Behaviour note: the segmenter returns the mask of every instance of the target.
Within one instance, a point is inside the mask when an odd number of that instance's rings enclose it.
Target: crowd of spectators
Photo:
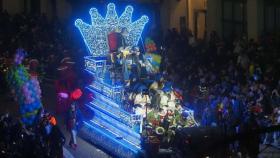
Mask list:
[[[44,15],[34,15],[22,13],[23,14],[10,15],[5,11],[0,13],[0,23],[1,27],[0,32],[0,86],[1,100],[9,96],[13,100],[13,99],[9,92],[5,76],[13,61],[13,56],[17,48],[22,48],[28,53],[23,64],[28,67],[30,73],[38,73],[38,76],[41,82],[52,81],[59,78],[58,68],[61,64],[64,58],[73,58],[77,63],[82,55],[74,54],[82,49],[78,48],[73,37],[75,33],[69,33],[71,25],[67,27],[66,23],[62,23],[56,19],[50,20]],[[31,157],[63,157],[62,153],[62,149],[65,139],[58,126],[49,123],[50,121],[43,118],[33,127],[29,129],[25,129],[17,118],[7,114],[8,118],[6,115],[1,116],[0,121],[0,134],[2,139],[0,140],[1,152],[0,157]],[[75,71],[79,73],[83,71]],[[29,148],[34,145],[36,147]]]
[[[248,40],[246,36],[236,37],[230,41],[222,40],[215,31],[211,32],[209,38],[202,41],[196,41],[194,36],[190,31],[185,33],[179,33],[174,29],[168,31],[163,43],[166,48],[166,54],[163,53],[162,70],[168,73],[169,80],[183,91],[185,105],[194,110],[196,119],[200,121],[202,126],[225,126],[231,132],[242,129],[242,126],[252,113],[257,117],[265,118],[261,123],[266,126],[280,123],[280,78],[279,74],[280,60],[279,56],[280,46],[280,37],[264,34],[256,42],[252,39]],[[11,16],[5,11],[0,14],[0,56],[1,60],[10,58],[15,49],[22,46],[29,53],[28,59],[34,58],[38,59],[41,67],[51,77],[55,76],[56,69],[59,65],[61,59],[69,56],[73,58],[79,63],[84,51],[84,47],[79,47],[79,43],[74,40],[75,36],[72,32],[75,30],[72,25],[62,24],[56,19],[49,21],[45,15],[37,15],[19,14]],[[264,135],[263,140],[264,143],[280,143],[277,139],[277,134],[272,135]]]
[[[83,56],[76,52],[81,52],[83,48],[79,48],[77,44],[79,40],[73,40],[75,36],[75,32],[73,30],[74,25],[68,25],[67,22],[62,22],[55,18],[53,20],[49,20],[44,14],[38,15],[29,14],[21,13],[23,14],[9,15],[6,11],[0,12],[0,23],[1,27],[0,32],[0,58],[9,58],[13,55],[15,50],[20,47],[24,49],[28,52],[27,61],[31,59],[35,59],[39,60],[39,64],[41,69],[43,69],[42,73],[46,71],[48,78],[53,78],[56,74],[56,69],[63,58],[69,57],[78,59]]]
[[[235,133],[244,130],[244,124],[248,125],[248,121],[250,117],[254,117],[256,122],[255,127],[275,125],[280,123],[280,78],[279,74],[280,58],[279,36],[262,35],[256,42],[252,39],[248,40],[246,36],[240,37],[236,37],[235,40],[229,41],[222,40],[214,30],[207,41],[195,41],[191,32],[187,34],[180,34],[174,29],[168,32],[165,40],[168,52],[164,58],[163,66],[163,71],[167,71],[170,80],[183,90],[185,105],[194,110],[196,119],[200,121],[202,126],[206,126],[225,127],[228,132]],[[262,138],[263,143],[273,143],[279,145],[279,133],[265,134]]]
[[[0,74],[1,72],[0,81],[1,88],[0,93],[3,93],[7,92],[4,75],[11,62],[14,53],[17,48],[23,48],[27,53],[24,63],[25,66],[30,67],[30,61],[35,58],[38,63],[36,63],[35,71],[38,73],[39,80],[47,79],[45,81],[52,81],[57,79],[62,76],[58,70],[58,68],[62,65],[65,58],[70,59],[74,64],[82,66],[72,66],[75,70],[76,73],[83,73],[83,57],[86,54],[85,47],[80,47],[81,43],[83,42],[81,38],[75,38],[79,35],[76,31],[72,22],[62,21],[55,18],[51,20],[49,19],[43,14],[34,15],[23,13],[12,15],[8,14],[5,10],[4,12],[0,12],[0,23],[1,27],[0,32]]]
[[[65,138],[63,134],[57,124],[55,118],[48,113],[41,112],[41,117],[33,128],[28,128],[24,127],[20,121],[15,117],[8,114],[0,115],[0,146],[1,150],[0,157],[6,158],[13,157],[23,158],[25,157],[48,158],[46,157],[59,158],[63,158],[63,146],[65,142]]]

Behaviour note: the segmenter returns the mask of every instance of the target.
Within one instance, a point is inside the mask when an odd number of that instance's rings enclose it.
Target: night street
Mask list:
[[[153,158],[280,158],[280,5],[280,0],[0,0],[0,158]]]
[[[58,122],[58,124],[60,128],[63,132],[65,137],[66,137],[66,142],[64,146],[64,147],[67,151],[66,150],[65,156],[70,156],[66,158],[73,158],[71,157],[78,158],[110,158],[111,156],[102,151],[91,144],[78,137],[77,141],[78,143],[78,147],[75,151],[69,147],[68,143],[70,138],[70,135],[68,131],[67,133],[66,127],[64,123],[63,117],[55,114],[55,92],[54,87],[53,85],[49,83],[50,84],[43,84],[41,85],[43,90],[43,98],[42,98],[45,109],[55,115]],[[11,101],[6,95],[1,95],[0,98],[0,109],[1,113],[7,112],[14,116],[18,116],[18,107],[15,102]],[[72,154],[67,154],[70,152]]]
[[[75,151],[68,146],[68,143],[70,135],[66,130],[66,128],[64,124],[63,123],[63,117],[55,114],[55,92],[53,85],[50,83],[46,84],[42,84],[43,93],[43,98],[44,106],[47,110],[56,115],[58,122],[59,125],[65,136],[67,140],[66,144],[64,146],[65,149],[67,149],[65,156],[69,156],[71,156],[66,158],[73,158],[71,157],[78,158],[110,158],[112,157],[79,137],[78,138],[77,140],[79,145],[76,151]],[[0,108],[0,112],[4,111],[16,116],[18,114],[17,112],[18,108],[14,102],[8,99],[8,97],[4,95],[1,95],[0,100],[1,103],[5,102],[5,106],[1,105]],[[278,158],[280,155],[280,151],[273,147],[266,147],[265,145],[261,145],[261,151],[263,151],[259,156],[259,158]],[[72,153],[69,155],[68,152]]]

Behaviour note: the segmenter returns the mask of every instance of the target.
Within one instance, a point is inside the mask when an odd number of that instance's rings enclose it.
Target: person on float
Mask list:
[[[133,57],[132,56],[132,49],[131,47],[127,45],[126,40],[127,35],[128,37],[128,32],[127,28],[122,28],[121,32],[121,36],[122,34],[120,41],[121,39],[121,47],[118,49],[120,53],[119,56],[122,67],[123,80],[125,84],[126,83],[129,81],[129,76],[131,72],[130,73],[129,65],[132,65],[133,60],[129,58]],[[140,53],[138,52],[134,52],[138,54]]]
[[[150,106],[151,102],[150,97],[148,93],[149,93],[147,87],[144,85],[142,85],[138,87],[138,92],[135,96],[134,101],[134,106],[136,106],[135,111],[136,114],[141,115],[145,118],[146,116],[147,109],[146,109],[149,104]]]
[[[127,30],[126,28],[122,28],[121,30],[118,28],[115,29],[115,30],[108,34],[108,43],[110,55],[110,61],[112,66],[111,69],[110,73],[113,81],[117,81],[117,76],[118,73],[122,73],[122,77],[123,75],[123,68],[121,65],[123,62],[123,53],[122,53],[127,46],[126,41]]]
[[[121,32],[117,27],[115,30],[108,34],[108,42],[110,55],[110,59],[114,67],[117,63],[117,55],[121,54],[120,53],[119,51],[120,49],[121,48],[126,48],[127,46],[126,42],[125,37],[127,34],[127,30],[126,28],[122,28]]]
[[[155,81],[150,85],[149,90],[151,92],[152,96],[151,103],[154,108],[159,110],[160,108],[160,99],[161,89],[159,87],[159,83],[156,81]]]
[[[140,52],[140,51],[139,47],[134,46],[133,48],[132,46],[131,52],[127,58],[128,62],[128,66],[130,74],[133,73],[137,75],[139,79],[140,78],[143,79],[147,77],[148,76],[143,76],[146,74],[143,71],[144,68],[145,70],[145,65],[144,63],[143,56]]]

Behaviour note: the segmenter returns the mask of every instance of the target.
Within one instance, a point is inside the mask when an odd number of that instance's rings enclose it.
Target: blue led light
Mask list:
[[[146,16],[143,16],[138,20],[129,25],[128,29],[129,33],[127,40],[126,38],[127,43],[129,46],[133,46],[137,45],[140,38],[145,25],[148,21],[150,19]]]
[[[120,15],[119,22],[119,26],[122,26],[126,28],[130,28],[129,27],[132,22],[132,21],[131,17],[132,19],[133,7],[131,6],[127,6],[125,9],[125,10],[121,16]]]
[[[75,26],[79,29],[86,44],[89,50],[91,55],[95,57],[106,56],[109,51],[107,36],[110,32],[123,28],[127,28],[128,32],[128,36],[126,37],[126,41],[129,46],[136,46],[142,34],[144,28],[149,19],[147,16],[143,16],[139,19],[132,23],[132,19],[133,7],[131,6],[127,6],[119,18],[115,8],[115,4],[109,3],[107,7],[107,12],[105,18],[101,16],[96,8],[91,8],[89,12],[91,16],[91,20],[92,24],[90,25],[84,22],[80,19],[75,20]]]
[[[75,25],[79,30],[90,53],[90,55],[85,57],[85,70],[89,72],[94,78],[93,82],[85,88],[93,94],[94,98],[90,103],[86,104],[87,109],[93,113],[93,117],[88,120],[84,120],[84,136],[89,137],[91,141],[100,145],[120,157],[135,157],[141,149],[141,131],[143,119],[142,116],[122,110],[123,104],[122,100],[123,96],[123,85],[115,84],[110,84],[106,82],[104,77],[108,70],[106,60],[107,62],[107,53],[109,52],[108,39],[108,34],[114,31],[119,31],[123,28],[126,28],[128,32],[128,36],[125,37],[128,46],[136,46],[142,34],[144,28],[149,19],[147,16],[143,16],[139,19],[133,22],[132,20],[133,8],[132,6],[127,6],[122,14],[118,16],[115,6],[112,2],[107,5],[107,11],[105,17],[100,14],[96,8],[92,8],[88,11],[91,17],[91,24],[87,24],[80,19],[75,20]],[[123,139],[119,139],[120,136]]]
[[[109,3],[111,4],[108,4],[107,9],[107,11],[105,19],[106,24],[105,26],[107,30],[107,32],[111,32],[115,30],[118,26],[118,16],[115,9],[115,5],[113,3]]]

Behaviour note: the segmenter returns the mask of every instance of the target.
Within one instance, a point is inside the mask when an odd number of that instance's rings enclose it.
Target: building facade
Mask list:
[[[206,20],[207,0],[162,0],[160,6],[161,4],[161,18],[162,30],[166,30],[170,28],[175,28],[180,31],[182,31],[188,29],[192,31],[197,38],[203,38],[206,30]]]
[[[39,14],[44,13],[48,18],[52,18],[56,16],[61,19],[63,19],[67,18],[71,14],[72,8],[68,0],[0,0],[0,8],[1,10],[5,10],[10,14],[22,13],[22,12],[35,14]]]
[[[166,28],[170,28],[174,27],[180,30],[184,29],[184,26],[189,29],[195,34],[197,38],[203,38],[203,32],[208,34],[212,31],[217,31],[220,36],[226,39],[233,38],[233,36],[245,36],[249,38],[257,39],[263,32],[270,33],[278,33],[280,29],[280,0],[165,0],[162,5],[162,9],[161,10],[163,15],[161,20],[162,22],[162,26]]]
[[[165,31],[170,28],[177,28],[178,31],[191,30],[196,37],[202,39],[206,37],[212,31],[217,31],[220,36],[226,39],[233,38],[233,36],[245,36],[249,38],[257,39],[263,32],[278,33],[280,29],[280,0],[134,0],[133,3],[151,3],[155,5],[149,8],[153,8],[157,5],[157,9],[153,12],[160,12],[154,15],[159,22],[155,23],[161,25],[161,30]],[[31,13],[44,13],[47,17],[52,18],[55,16],[61,19],[66,19],[70,17],[73,12],[78,10],[77,5],[82,3],[90,5],[96,3],[107,3],[107,0],[26,0],[0,0],[0,10],[6,10],[11,14],[24,12]],[[127,3],[125,2],[132,3],[132,0],[119,0],[118,2]],[[147,11],[152,9],[146,8]]]

